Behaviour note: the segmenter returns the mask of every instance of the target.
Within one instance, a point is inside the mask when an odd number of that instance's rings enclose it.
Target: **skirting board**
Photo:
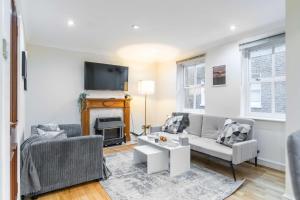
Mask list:
[[[258,164],[264,166],[275,169],[281,171],[285,171],[285,164],[273,161],[267,159],[261,158],[258,157]]]
[[[285,200],[295,200],[295,198],[289,194],[288,193],[284,193],[282,196],[282,199]]]

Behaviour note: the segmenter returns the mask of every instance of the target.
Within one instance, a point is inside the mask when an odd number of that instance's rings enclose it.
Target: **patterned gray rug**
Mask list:
[[[231,178],[192,163],[191,164],[191,169],[187,172],[181,175],[173,177],[170,177],[167,171],[149,175],[146,172],[146,164],[133,165],[133,152],[128,152],[126,153],[119,153],[107,157],[107,163],[108,167],[112,172],[112,176],[107,180],[101,181],[101,185],[105,188],[112,200],[222,200],[229,196],[239,188],[243,184],[244,180],[235,181]]]

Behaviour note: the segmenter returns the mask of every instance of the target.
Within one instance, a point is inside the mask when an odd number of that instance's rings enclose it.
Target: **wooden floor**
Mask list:
[[[244,163],[236,167],[237,178],[240,179],[245,177],[246,181],[241,188],[228,198],[228,200],[272,200],[281,199],[284,192],[284,182],[285,176],[283,172],[278,171],[264,167],[258,166],[257,168],[253,165],[248,163]],[[110,198],[101,185],[97,182],[90,182],[62,190],[43,195],[38,198],[40,200],[110,200]],[[214,170],[227,176],[232,176],[229,166],[205,156],[201,155],[197,153],[192,153],[192,157],[193,161],[210,169]],[[104,150],[105,155],[114,154],[114,153],[130,151],[134,145],[124,145],[120,146],[110,147]]]

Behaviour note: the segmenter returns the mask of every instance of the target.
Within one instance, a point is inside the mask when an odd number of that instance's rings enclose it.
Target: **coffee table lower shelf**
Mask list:
[[[136,163],[147,162],[147,173],[149,174],[158,172],[168,170],[171,176],[175,176],[185,172],[190,169],[190,146],[181,146],[179,145],[175,147],[169,147],[163,146],[152,141],[147,138],[147,136],[142,136],[138,138],[138,146],[135,147],[134,152],[134,162]]]

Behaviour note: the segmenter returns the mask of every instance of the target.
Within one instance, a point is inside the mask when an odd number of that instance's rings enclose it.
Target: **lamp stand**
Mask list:
[[[150,127],[150,125],[147,125],[147,95],[145,95],[145,101],[144,116],[144,123],[143,127],[144,131],[144,135],[147,135],[147,129],[151,128]]]

